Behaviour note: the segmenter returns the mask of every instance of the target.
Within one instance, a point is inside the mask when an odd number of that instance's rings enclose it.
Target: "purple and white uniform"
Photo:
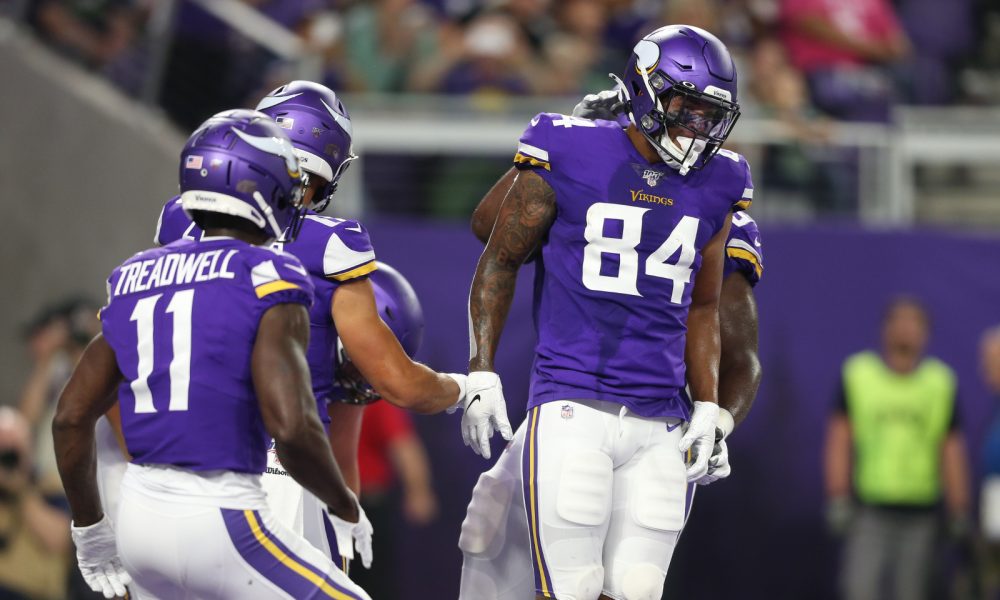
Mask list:
[[[317,401],[319,413],[325,424],[330,423],[325,404],[331,400],[336,374],[337,333],[332,316],[332,298],[337,288],[344,283],[366,277],[376,269],[375,255],[367,229],[357,221],[328,217],[311,213],[306,216],[295,242],[283,245],[283,250],[299,259],[308,272],[315,288],[316,299],[310,310],[310,341],[307,355],[311,372],[313,391]],[[199,239],[202,233],[180,207],[179,200],[175,198],[167,202],[162,209],[154,240],[160,246],[180,239]]]
[[[260,473],[264,471],[268,441],[250,376],[250,360],[260,318],[269,308],[281,303],[312,304],[313,284],[299,261],[290,255],[257,247],[229,238],[205,238],[198,241],[183,241],[138,253],[114,270],[108,280],[109,302],[100,312],[104,336],[114,350],[125,382],[118,391],[124,437],[133,463],[171,465],[197,471],[226,470],[241,473]]]
[[[461,532],[459,546],[463,553],[463,565],[459,600],[478,600],[485,597],[494,600],[518,600],[531,597],[535,592],[533,561],[528,521],[525,517],[524,495],[520,494],[522,457],[528,421],[524,421],[494,466],[480,476],[474,489]],[[760,279],[763,267],[760,234],[756,223],[745,211],[735,213],[727,244],[724,280],[732,275],[745,277],[754,287]]]
[[[536,594],[560,598],[621,597],[627,581],[641,580],[651,591],[660,587],[692,500],[678,443],[692,409],[685,388],[686,321],[703,248],[722,229],[729,214],[749,207],[754,190],[745,158],[725,150],[702,168],[683,174],[663,163],[646,161],[619,124],[544,113],[535,117],[521,138],[514,161],[518,169],[535,171],[554,190],[557,212],[536,267],[534,307],[538,338],[525,423],[515,439],[522,445],[518,459]],[[514,577],[495,578],[474,566],[463,571],[463,599],[480,597],[473,589],[488,589],[486,598],[524,594]],[[460,544],[467,557],[489,553],[496,538],[479,515],[475,492]],[[509,465],[486,474],[480,487],[495,495],[503,485]],[[498,567],[513,568],[516,556]]]
[[[344,283],[364,278],[376,269],[375,256],[367,230],[357,221],[334,218],[311,213],[306,216],[295,242],[283,245],[282,251],[297,258],[305,268],[315,292],[315,299],[310,308],[310,337],[307,355],[318,413],[326,428],[331,420],[326,405],[334,400],[337,357],[337,334],[332,315],[332,300],[336,289]],[[285,526],[304,537],[331,559],[341,562],[334,535],[324,514],[325,508],[317,498],[296,483],[287,473],[278,460],[276,452],[268,452],[267,468],[262,479],[272,513]],[[162,245],[181,238],[191,240],[201,238],[202,233],[182,209],[177,199],[172,199],[163,206],[158,223],[154,241]]]
[[[749,207],[753,191],[748,164],[741,156],[724,150],[702,170],[683,176],[661,163],[649,163],[638,151],[618,124],[543,113],[536,117],[520,139],[515,165],[538,173],[555,191],[558,213],[542,251],[541,271],[536,280],[535,307],[539,336],[528,408],[567,398],[603,400],[621,404],[639,416],[689,418],[689,405],[683,393],[685,385],[684,351],[687,313],[695,276],[701,264],[700,250],[721,228],[729,212]]]
[[[176,581],[184,581],[184,592],[207,598],[368,598],[314,546],[282,525],[270,512],[259,479],[266,466],[269,442],[251,378],[251,358],[260,320],[269,309],[284,302],[311,306],[314,286],[302,264],[292,255],[223,237],[183,240],[136,254],[114,270],[108,281],[109,301],[100,314],[104,336],[115,353],[124,381],[118,389],[123,434],[132,460],[123,477],[116,523],[119,550],[127,570],[137,575],[137,597],[177,597]],[[194,547],[163,547],[186,539],[203,540]],[[154,578],[143,571],[152,564],[162,577]],[[212,565],[208,570],[191,565]]]

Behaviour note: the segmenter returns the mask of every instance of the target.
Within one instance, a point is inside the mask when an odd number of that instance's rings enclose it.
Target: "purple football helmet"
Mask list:
[[[620,85],[622,98],[631,121],[648,139],[666,163],[686,175],[689,170],[702,168],[716,153],[730,133],[740,114],[737,98],[737,75],[734,61],[724,44],[712,34],[699,28],[685,25],[673,25],[660,28],[644,37],[634,48],[622,80],[612,75]]]
[[[338,181],[351,162],[357,158],[352,151],[352,123],[346,108],[334,92],[325,86],[310,81],[294,81],[276,89],[260,100],[256,108],[267,114],[288,133],[306,177],[305,186],[310,176],[318,176],[328,183],[317,194],[318,199],[314,199],[311,208],[320,213],[327,207],[337,187]]]
[[[270,237],[282,241],[291,241],[297,233],[306,209],[302,207],[302,180],[298,162],[287,135],[266,114],[248,110],[231,110],[216,114],[203,123],[187,140],[180,157],[180,199],[182,208],[190,215],[194,210],[221,213],[248,219]]]
[[[412,357],[420,348],[424,333],[424,317],[421,305],[410,283],[397,270],[382,262],[377,262],[378,268],[369,275],[373,287],[378,313],[399,341],[405,352]],[[380,399],[379,395],[363,378],[351,361],[338,341],[339,364],[337,371],[337,383],[343,390],[345,396],[342,401],[354,404],[368,404]]]

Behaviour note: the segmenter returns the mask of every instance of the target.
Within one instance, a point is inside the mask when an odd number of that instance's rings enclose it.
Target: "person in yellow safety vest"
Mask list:
[[[843,366],[836,407],[829,421],[824,459],[828,526],[845,537],[841,577],[842,596],[847,600],[929,600],[936,542],[941,531],[939,515],[942,498],[948,515],[951,534],[961,536],[969,531],[970,475],[964,440],[959,426],[956,373],[946,364],[925,354],[930,331],[929,315],[923,305],[912,297],[895,298],[886,309],[882,327],[881,351],[864,351],[848,357]]]

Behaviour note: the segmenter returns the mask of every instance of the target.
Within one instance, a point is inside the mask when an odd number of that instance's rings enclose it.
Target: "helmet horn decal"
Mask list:
[[[350,119],[340,114],[323,100],[320,100],[323,105],[341,128],[350,136],[353,137],[352,123],[351,123]]]
[[[275,106],[302,95],[301,91],[300,93],[293,94],[282,96],[268,96],[261,99],[256,108],[259,111]]]
[[[295,177],[299,177],[299,165],[298,160],[290,144],[285,140],[275,137],[259,137],[248,134],[233,127],[232,131],[245,142],[256,149],[284,158],[289,174]]]

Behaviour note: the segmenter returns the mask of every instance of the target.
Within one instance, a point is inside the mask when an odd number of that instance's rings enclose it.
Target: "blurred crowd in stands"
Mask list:
[[[750,155],[757,179],[765,183],[773,206],[806,201],[813,212],[849,213],[857,209],[859,152],[827,142],[833,121],[889,123],[894,105],[993,104],[1000,95],[1000,3],[986,0],[751,0],[227,0],[218,4],[246,4],[295,34],[314,59],[321,61],[322,81],[339,92],[465,96],[475,109],[506,110],[510,98],[529,96],[577,97],[612,86],[606,74],[620,72],[638,38],[664,24],[685,23],[711,30],[730,46],[740,66],[744,118],[772,118],[783,122],[792,140]],[[24,0],[26,19],[42,38],[96,72],[101,72],[129,93],[157,101],[180,127],[188,130],[219,109],[252,105],[267,91],[298,76],[295,66],[266,50],[208,12],[195,0],[175,0],[166,59],[160,62],[151,19],[162,4],[151,0]],[[395,204],[385,209],[456,217],[467,215],[477,193],[445,172],[432,177],[409,180],[412,206]],[[503,169],[504,161],[474,160],[452,167],[482,193]],[[370,182],[405,180],[406,171],[428,172],[417,158],[377,159]],[[566,101],[548,110],[567,113],[574,103]],[[148,79],[159,73],[159,84],[150,87]],[[369,207],[379,211],[378,193]]]
[[[240,0],[298,35],[310,50],[322,58],[325,84],[346,92],[423,93],[475,95],[576,95],[608,87],[607,72],[619,72],[638,38],[663,24],[686,23],[717,33],[739,57],[750,106],[807,119],[814,110],[836,118],[865,121],[885,121],[892,103],[929,104],[991,102],[997,90],[985,73],[1000,68],[1000,6],[985,0],[950,0],[945,11],[937,0],[308,0]],[[179,0],[161,102],[181,125],[194,125],[215,108],[242,104],[276,81],[286,81],[282,63],[189,0]],[[141,88],[147,46],[144,34],[156,3],[151,0],[31,0],[28,11],[29,22],[50,43],[134,92]]]

